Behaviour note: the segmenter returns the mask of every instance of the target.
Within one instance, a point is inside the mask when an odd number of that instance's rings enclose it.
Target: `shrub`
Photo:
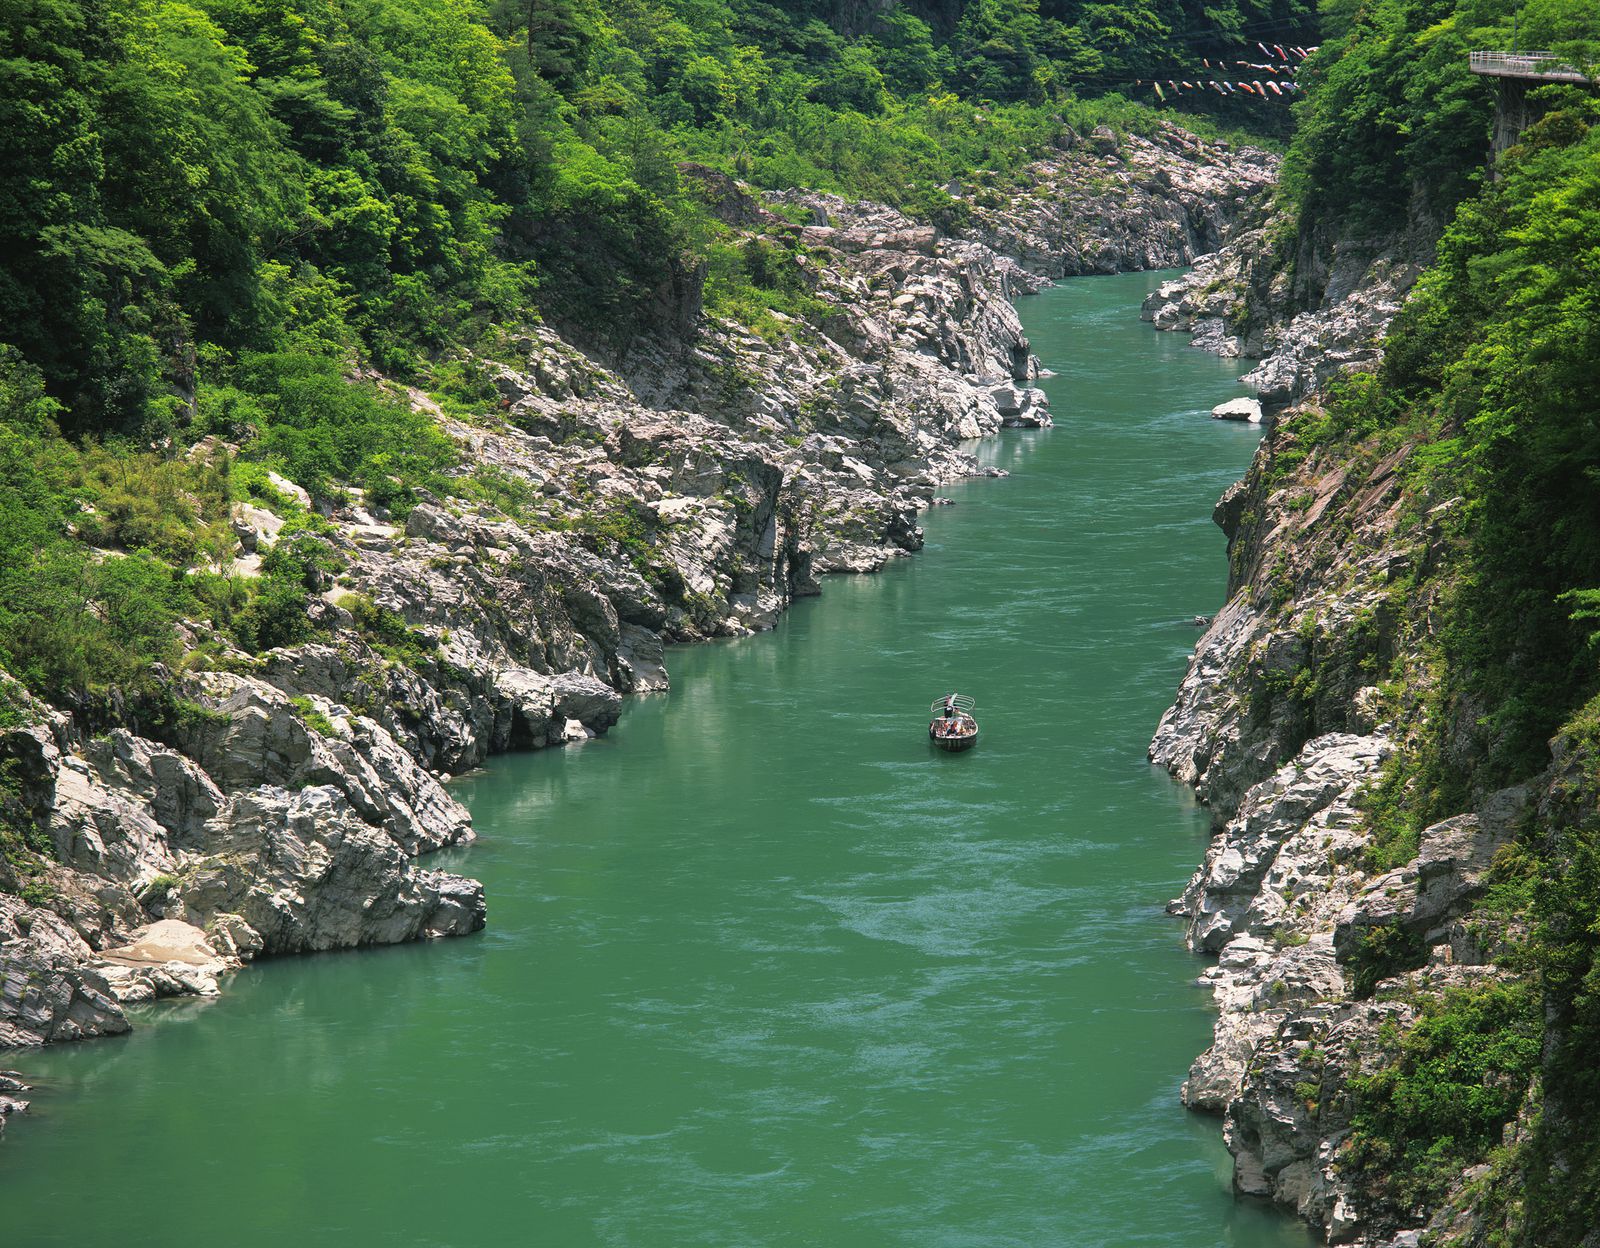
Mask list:
[[[1383,1068],[1349,1081],[1353,1099],[1352,1138],[1340,1159],[1341,1168],[1358,1172],[1369,1190],[1402,1211],[1433,1207],[1465,1168],[1482,1160],[1500,1140],[1501,1129],[1516,1114],[1539,1063],[1541,1023],[1537,992],[1528,984],[1490,983],[1449,992],[1425,1003],[1421,1018],[1399,1042],[1393,1060]]]

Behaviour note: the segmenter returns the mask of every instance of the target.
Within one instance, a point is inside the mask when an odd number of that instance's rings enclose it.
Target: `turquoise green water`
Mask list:
[[[1238,392],[1231,367],[1137,322],[1135,308],[1156,275],[1076,280],[1024,304],[1029,335],[1052,368],[1055,430],[1009,434],[983,451],[1013,477],[950,489],[959,504],[927,515],[928,551],[873,578],[831,580],[772,634],[673,654],[673,693],[634,701],[609,739],[504,760],[460,787],[483,839],[448,862],[486,881],[491,929],[466,941],[265,963],[238,977],[220,1002],[156,1007],[134,1036],[23,1057],[38,1085],[35,1116],[15,1123],[0,1154],[0,1240],[7,1245],[603,1245],[1290,1248],[1308,1241],[1278,1215],[1232,1202],[1217,1124],[1181,1110],[1177,1085],[1209,1035],[1210,1013],[1176,923],[1161,912],[1204,851],[1206,820],[1142,752],[1196,637],[1189,618],[1220,606],[1225,556],[1208,510],[1252,454],[1255,431],[1206,419],[1206,408]],[[952,687],[976,696],[983,743],[965,756],[934,753],[924,737],[928,701]]]

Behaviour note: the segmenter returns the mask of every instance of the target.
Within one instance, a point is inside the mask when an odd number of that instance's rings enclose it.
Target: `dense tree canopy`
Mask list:
[[[699,234],[696,205],[676,182],[674,159],[699,158],[771,184],[800,180],[917,203],[934,186],[975,164],[1004,164],[1044,132],[1049,105],[1074,86],[1092,92],[1202,41],[1225,41],[1262,23],[1299,20],[1300,0],[1245,0],[1202,7],[1161,0],[1114,6],[991,0],[946,5],[825,3],[779,6],[756,0],[416,0],[193,0],[4,0],[0,141],[7,171],[0,192],[0,336],[41,369],[70,430],[137,430],[181,420],[204,370],[242,350],[278,350],[303,331],[298,311],[314,305],[324,341],[358,345],[383,368],[403,371],[414,357],[541,302],[599,325],[624,325]],[[942,101],[960,95],[1009,102],[978,135],[944,126]],[[575,230],[599,232],[598,262],[582,264],[569,245]]]
[[[1419,498],[1451,504],[1462,567],[1440,619],[1448,643],[1431,668],[1432,725],[1410,744],[1415,819],[1455,813],[1488,787],[1525,778],[1545,763],[1549,735],[1564,729],[1600,757],[1600,389],[1600,116],[1593,91],[1544,87],[1535,100],[1545,116],[1482,186],[1493,87],[1466,69],[1471,47],[1545,46],[1584,66],[1600,61],[1595,0],[1321,0],[1173,0],[0,0],[0,667],[38,693],[88,714],[171,697],[161,673],[178,660],[176,622],[203,620],[252,652],[308,635],[308,600],[338,568],[317,517],[278,493],[269,471],[282,470],[324,499],[354,485],[397,515],[454,466],[456,450],[428,420],[366,379],[378,373],[481,399],[462,378],[462,356],[543,315],[605,349],[649,329],[662,295],[702,271],[711,310],[753,321],[804,300],[763,244],[734,246],[679,170],[693,159],[768,187],[798,184],[884,199],[948,227],[960,220],[945,184],[979,169],[1014,171],[1074,120],[1130,115],[1116,88],[1270,40],[1324,44],[1307,65],[1284,185],[1303,225],[1333,236],[1385,231],[1413,216],[1449,221],[1437,263],[1395,325],[1382,377],[1354,387],[1321,419],[1328,438],[1420,444],[1408,463]],[[1359,1088],[1358,1140],[1370,1164],[1415,1196],[1481,1154],[1516,1103],[1487,1061],[1439,1076],[1459,1042],[1527,1021],[1528,1001],[1514,994],[1430,1017],[1395,1067]],[[1562,845],[1523,850],[1540,902],[1523,912],[1561,1038],[1545,1054],[1547,1093],[1592,1107],[1600,1010],[1600,820],[1590,817]],[[1592,1114],[1563,1141],[1538,1136],[1527,1169],[1530,1242],[1575,1242],[1600,1206],[1600,1146]],[[248,494],[272,502],[289,520],[255,582],[221,575],[230,502]],[[1443,1151],[1416,1132],[1451,1120],[1458,1090],[1480,1109]],[[1515,1062],[1535,1060],[1519,1032]]]

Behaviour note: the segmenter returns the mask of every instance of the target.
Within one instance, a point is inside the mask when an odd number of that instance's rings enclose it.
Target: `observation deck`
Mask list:
[[[1481,50],[1469,52],[1469,67],[1472,73],[1496,78],[1546,82],[1565,82],[1589,84],[1593,81],[1588,74],[1564,61],[1555,53],[1543,51],[1516,52],[1510,51]]]

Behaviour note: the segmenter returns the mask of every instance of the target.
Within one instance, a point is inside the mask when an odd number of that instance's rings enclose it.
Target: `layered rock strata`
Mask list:
[[[1103,126],[1082,137],[1067,130],[1056,154],[1029,167],[1025,180],[1031,184],[1028,193],[1009,199],[982,184],[951,187],[970,209],[972,222],[965,232],[998,252],[1014,257],[1031,273],[1050,278],[1176,267],[1192,263],[1262,224],[1278,172],[1279,158],[1265,150],[1204,140],[1164,123],[1148,136],[1117,136]]]
[[[1010,302],[1045,279],[984,240],[1025,246],[1018,227],[991,213],[966,237],[946,236],[887,207],[798,192],[762,199],[706,170],[685,170],[745,238],[784,242],[821,314],[765,335],[705,316],[685,336],[641,342],[609,365],[541,326],[464,365],[493,397],[468,414],[442,412],[427,396],[393,387],[435,418],[464,451],[453,486],[396,516],[354,490],[319,499],[280,477],[233,511],[234,574],[251,577],[282,543],[315,545],[312,641],[251,655],[196,622],[187,640],[202,655],[170,678],[170,698],[160,715],[130,709],[108,728],[33,702],[0,737],[6,836],[29,852],[0,859],[0,1048],[126,1031],[125,1003],[216,990],[219,980],[254,957],[468,933],[484,925],[487,904],[477,882],[418,864],[417,856],[472,840],[469,816],[441,782],[503,750],[561,745],[603,733],[618,720],[623,695],[667,688],[663,644],[761,630],[826,572],[870,571],[921,546],[917,516],[942,483],[981,472],[963,444],[1006,427],[1049,424],[1033,357]],[[1041,222],[1093,214],[1095,268],[1176,263],[1247,215],[1249,197],[1265,185],[1266,159],[1171,134],[1161,143],[1131,142],[1126,171],[1102,140],[1033,171]],[[190,452],[203,457],[232,449],[208,441]]]

